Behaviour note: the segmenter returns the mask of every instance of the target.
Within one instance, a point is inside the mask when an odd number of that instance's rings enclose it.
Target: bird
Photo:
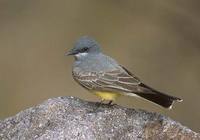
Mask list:
[[[119,97],[123,95],[133,97],[139,97],[148,101],[152,102],[165,108],[171,109],[174,102],[181,102],[182,100],[180,98],[166,94],[155,89],[145,84],[137,77],[126,68],[118,63],[117,61],[102,52],[100,44],[94,39],[88,36],[81,36],[75,43],[73,48],[64,54],[67,56],[74,56],[75,60],[72,67],[72,75],[75,81],[83,87],[92,93],[100,97],[102,102],[107,101],[111,104]]]

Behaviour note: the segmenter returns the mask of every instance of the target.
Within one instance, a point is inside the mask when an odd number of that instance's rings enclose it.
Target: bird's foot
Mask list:
[[[96,102],[95,104],[95,108],[91,111],[90,112],[90,113],[94,113],[95,112],[101,107],[111,107],[117,104],[113,104],[113,102],[111,99],[108,103],[104,103],[105,100],[101,100],[100,102]]]

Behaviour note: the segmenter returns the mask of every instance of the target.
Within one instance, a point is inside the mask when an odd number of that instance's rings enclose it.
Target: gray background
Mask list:
[[[94,37],[102,46],[103,51],[114,58],[143,80],[147,84],[159,90],[181,98],[185,101],[174,106],[173,110],[169,110],[163,109],[148,102],[138,99],[126,97],[121,97],[116,103],[132,108],[142,108],[151,111],[155,111],[167,115],[198,132],[199,132],[199,123],[200,113],[199,109],[200,87],[200,17],[199,0],[175,0],[171,1],[161,0],[94,0],[61,0],[57,1],[51,0],[22,0],[14,1],[0,0],[0,119],[13,115],[22,110],[39,103],[49,98],[60,96],[75,96],[86,100],[97,101],[98,98],[90,94],[75,83],[71,75],[71,65],[74,58],[64,57],[64,52],[72,48],[75,40],[83,35],[88,35]]]

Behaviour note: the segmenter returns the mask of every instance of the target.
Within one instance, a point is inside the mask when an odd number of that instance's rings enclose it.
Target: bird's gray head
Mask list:
[[[84,37],[79,38],[76,42],[73,49],[72,49],[68,52],[64,54],[67,55],[74,55],[76,59],[83,58],[89,54],[97,54],[101,52],[100,47],[100,45],[93,39],[87,36],[82,36]]]

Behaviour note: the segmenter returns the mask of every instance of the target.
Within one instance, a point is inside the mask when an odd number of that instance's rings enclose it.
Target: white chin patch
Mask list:
[[[79,53],[75,55],[76,58],[80,58],[85,56],[89,53]]]

